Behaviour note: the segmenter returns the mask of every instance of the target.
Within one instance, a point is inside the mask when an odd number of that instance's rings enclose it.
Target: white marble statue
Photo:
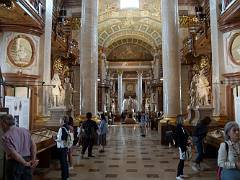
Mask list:
[[[197,92],[197,88],[196,83],[197,85],[199,75],[197,73],[193,76],[190,86],[190,106],[193,107],[197,105],[198,101]]]
[[[65,99],[64,104],[67,110],[72,110],[73,108],[72,98],[73,96],[73,90],[72,86],[70,82],[70,79],[69,78],[65,78],[64,86],[65,94]]]
[[[115,110],[116,108],[115,104],[115,100],[113,99],[112,98],[111,107],[111,111],[114,115],[115,114]]]
[[[197,91],[197,95],[199,102],[198,106],[199,105],[209,105],[208,98],[208,97],[210,93],[210,89],[209,82],[207,78],[204,74],[204,70],[202,70],[204,69],[200,70],[197,83],[196,82]]]
[[[64,105],[65,101],[65,89],[61,86],[59,86],[60,93],[59,100],[59,106],[64,106],[65,104]]]
[[[61,90],[63,89],[61,85],[61,81],[59,77],[58,73],[54,73],[53,77],[51,81],[52,88],[51,86],[49,94],[50,105],[51,107],[55,107],[60,106],[62,100],[60,99],[62,98],[61,95]]]
[[[123,111],[126,110],[131,113],[136,111],[137,104],[135,99],[132,99],[130,95],[128,99],[124,99],[122,105],[122,109]]]
[[[145,112],[149,112],[150,108],[150,99],[148,98],[146,98],[145,103]]]

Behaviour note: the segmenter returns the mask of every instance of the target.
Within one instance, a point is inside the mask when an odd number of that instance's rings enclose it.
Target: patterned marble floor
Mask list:
[[[95,157],[90,159],[80,159],[80,148],[74,148],[74,169],[70,171],[70,180],[106,180],[110,179],[117,180],[145,180],[150,179],[173,180],[176,178],[176,170],[178,162],[178,153],[177,148],[169,148],[160,144],[160,135],[155,131],[148,130],[146,137],[141,137],[138,125],[118,125],[110,127],[110,131],[108,135],[108,144],[104,153],[99,153],[96,146],[93,151]],[[216,159],[205,159],[203,165],[206,170],[200,173],[196,173],[191,170],[190,162],[186,160],[184,172],[191,177],[186,179],[197,180],[214,180],[216,167],[215,163]],[[35,176],[33,180],[60,180],[60,170],[57,168],[52,168],[48,173],[44,173],[44,176]]]

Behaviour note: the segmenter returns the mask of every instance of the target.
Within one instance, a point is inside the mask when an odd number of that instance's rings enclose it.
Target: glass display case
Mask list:
[[[54,138],[57,134],[58,133],[54,131],[49,129],[43,128],[44,129],[40,129],[38,130],[32,131],[31,135],[33,140],[36,144],[37,148],[37,153],[39,153],[49,148],[53,147],[56,143],[54,139]]]
[[[220,128],[213,130],[208,133],[206,137],[206,139],[207,143],[215,147],[215,148],[219,148],[220,143],[223,142],[224,142],[224,130],[223,128]]]

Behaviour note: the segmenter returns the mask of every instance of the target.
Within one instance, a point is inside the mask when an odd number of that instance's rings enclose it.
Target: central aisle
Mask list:
[[[176,178],[176,170],[178,162],[178,153],[177,148],[169,148],[160,144],[160,135],[155,131],[148,130],[146,137],[140,137],[140,130],[138,125],[118,125],[114,126],[111,126],[108,136],[107,146],[104,153],[99,153],[95,145],[93,152],[96,157],[89,159],[80,159],[80,148],[75,148],[74,153],[74,162],[75,160],[74,170],[70,170],[70,180],[103,180],[107,179],[122,180],[143,180],[150,179],[173,180]],[[188,162],[185,163],[185,173],[189,175],[191,180],[203,179],[206,180],[215,180],[215,175],[214,158],[209,160],[205,160],[208,164],[203,164],[207,168],[205,172],[197,173],[193,172],[190,167]],[[60,179],[60,171],[59,170],[52,170],[47,174],[46,174],[44,179],[49,179],[53,180]]]

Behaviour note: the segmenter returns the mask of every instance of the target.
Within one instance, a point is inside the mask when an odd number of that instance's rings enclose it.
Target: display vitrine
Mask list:
[[[224,142],[224,130],[223,128],[220,128],[213,130],[208,133],[206,137],[206,139],[207,143],[211,145],[216,148],[219,148],[219,146],[221,142]]]
[[[54,131],[49,129],[43,128],[44,129],[40,129],[38,130],[32,131],[31,135],[33,140],[36,144],[37,148],[37,153],[39,153],[49,148],[53,147],[56,143],[54,139],[54,138],[57,134],[58,133]]]

